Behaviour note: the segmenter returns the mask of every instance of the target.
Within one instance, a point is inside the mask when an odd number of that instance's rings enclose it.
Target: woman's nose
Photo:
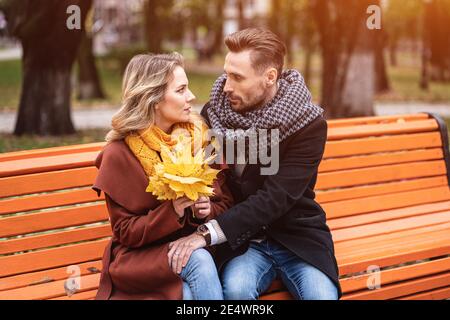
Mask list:
[[[185,99],[189,102],[190,102],[196,99],[195,95],[191,92],[192,91],[188,89],[187,94],[187,99]]]

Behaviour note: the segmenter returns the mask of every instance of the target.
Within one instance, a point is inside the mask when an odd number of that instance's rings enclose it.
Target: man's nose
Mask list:
[[[231,87],[229,79],[227,79],[225,83],[224,90],[225,93],[229,93],[233,91],[232,87]]]

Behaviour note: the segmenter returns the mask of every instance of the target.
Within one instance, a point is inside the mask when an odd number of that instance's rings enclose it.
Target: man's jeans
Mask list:
[[[267,290],[277,275],[281,278],[283,282],[293,297],[299,300],[338,300],[338,292],[336,287],[329,277],[316,268],[307,263],[291,252],[273,240],[264,240],[261,242],[251,242],[248,251],[242,255],[235,258],[228,262],[225,266],[221,276],[224,292],[224,298],[227,300],[251,300],[256,299]]]
[[[222,287],[220,282],[215,264],[212,257],[208,251],[204,249],[196,249],[191,255],[186,265],[182,270],[180,275],[183,280],[183,300],[223,300]]]

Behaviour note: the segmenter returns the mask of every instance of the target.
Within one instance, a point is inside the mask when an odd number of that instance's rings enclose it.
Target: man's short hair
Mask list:
[[[284,61],[284,57],[286,53],[286,46],[279,38],[279,37],[269,30],[261,28],[249,28],[232,33],[225,37],[225,44],[230,51],[236,53],[251,49],[250,59],[251,58],[252,67],[256,69],[260,73],[264,71],[269,67],[275,67],[278,72],[278,78],[280,77],[283,70]]]

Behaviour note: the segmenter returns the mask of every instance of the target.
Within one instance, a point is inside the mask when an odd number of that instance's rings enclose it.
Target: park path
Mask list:
[[[445,118],[450,118],[450,105],[446,104],[434,104],[412,103],[379,103],[375,105],[375,110],[377,115],[404,114],[422,112],[433,112]],[[110,124],[111,118],[114,113],[117,109],[111,108],[95,108],[93,109],[76,109],[72,111],[72,117],[76,129],[108,128]],[[16,112],[12,111],[0,111],[0,132],[7,133],[12,133],[16,119]],[[202,106],[198,105],[194,107],[198,112]]]

